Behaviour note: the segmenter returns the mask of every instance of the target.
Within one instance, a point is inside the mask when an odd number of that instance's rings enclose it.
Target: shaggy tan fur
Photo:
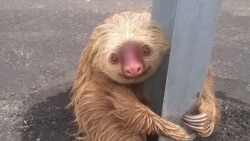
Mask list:
[[[72,90],[72,100],[71,104],[74,108],[76,120],[79,127],[79,133],[83,133],[85,135],[84,139],[87,141],[145,141],[148,134],[156,134],[166,136],[176,140],[192,140],[195,136],[192,134],[188,134],[185,129],[167,120],[162,118],[149,109],[146,105],[147,99],[145,95],[143,82],[156,70],[164,55],[169,48],[166,36],[161,31],[150,19],[150,14],[144,12],[140,13],[132,12],[123,12],[112,16],[105,20],[104,23],[95,28],[91,36],[89,41],[81,55],[79,68]],[[121,71],[121,65],[114,65],[109,63],[109,57],[111,53],[116,51],[120,47],[127,41],[137,42],[148,45],[152,47],[152,55],[144,60],[146,65],[150,67],[149,73],[135,80],[133,79],[126,79],[118,75]],[[205,91],[210,89],[210,85]],[[201,112],[206,111],[201,108]],[[205,95],[203,99],[207,99]]]
[[[207,74],[206,79],[204,83],[204,88],[203,92],[200,96],[200,104],[198,108],[198,113],[206,113],[207,115],[207,119],[204,123],[203,128],[204,129],[198,130],[198,134],[203,137],[207,137],[211,135],[216,127],[218,126],[221,116],[220,109],[220,105],[218,101],[215,96],[214,90],[213,79],[213,72],[212,67],[210,67]]]

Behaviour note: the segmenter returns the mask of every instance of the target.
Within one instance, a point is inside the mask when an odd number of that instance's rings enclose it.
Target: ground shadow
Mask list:
[[[75,125],[73,121],[74,120],[73,115],[72,109],[69,109],[65,108],[69,102],[70,90],[70,89],[65,92],[61,92],[54,96],[50,97],[48,97],[46,101],[36,104],[28,111],[23,124],[27,127],[23,132],[23,134],[22,141],[72,141],[74,140],[73,133],[74,135],[76,129]]]

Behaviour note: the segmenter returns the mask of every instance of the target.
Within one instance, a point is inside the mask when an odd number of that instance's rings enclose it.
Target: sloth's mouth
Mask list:
[[[126,79],[131,79],[129,80],[136,79],[140,78],[146,75],[150,69],[152,67],[148,66],[145,70],[144,72],[139,75],[135,77],[130,77],[123,75],[125,74],[119,73],[120,77],[121,76]]]

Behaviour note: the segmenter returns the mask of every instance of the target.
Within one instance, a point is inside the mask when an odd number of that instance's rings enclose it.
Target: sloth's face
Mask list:
[[[141,42],[136,42],[128,41],[130,42],[126,42],[120,46],[104,55],[105,56],[99,69],[105,73],[108,76],[115,81],[119,83],[129,84],[130,83],[138,83],[144,81],[154,73],[154,72],[158,67],[164,55],[164,54],[161,50],[157,50],[157,48]]]

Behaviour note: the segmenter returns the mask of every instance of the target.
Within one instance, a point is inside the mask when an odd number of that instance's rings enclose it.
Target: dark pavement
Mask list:
[[[0,0],[0,111],[0,141],[71,141],[75,139],[72,136],[75,130],[71,110],[64,108],[69,102],[69,92],[71,84],[75,74],[80,53],[90,34],[93,28],[109,14],[127,10],[139,11],[142,10],[149,10],[151,6],[151,0],[124,0],[120,1],[108,0],[62,0],[58,1],[52,0]],[[216,133],[210,138],[205,140],[232,141],[245,141],[250,140],[250,97],[250,4],[250,0],[224,0],[222,4],[221,16],[219,20],[215,42],[213,50],[211,63],[215,65],[215,79],[216,91],[222,104],[223,112],[222,122]]]

